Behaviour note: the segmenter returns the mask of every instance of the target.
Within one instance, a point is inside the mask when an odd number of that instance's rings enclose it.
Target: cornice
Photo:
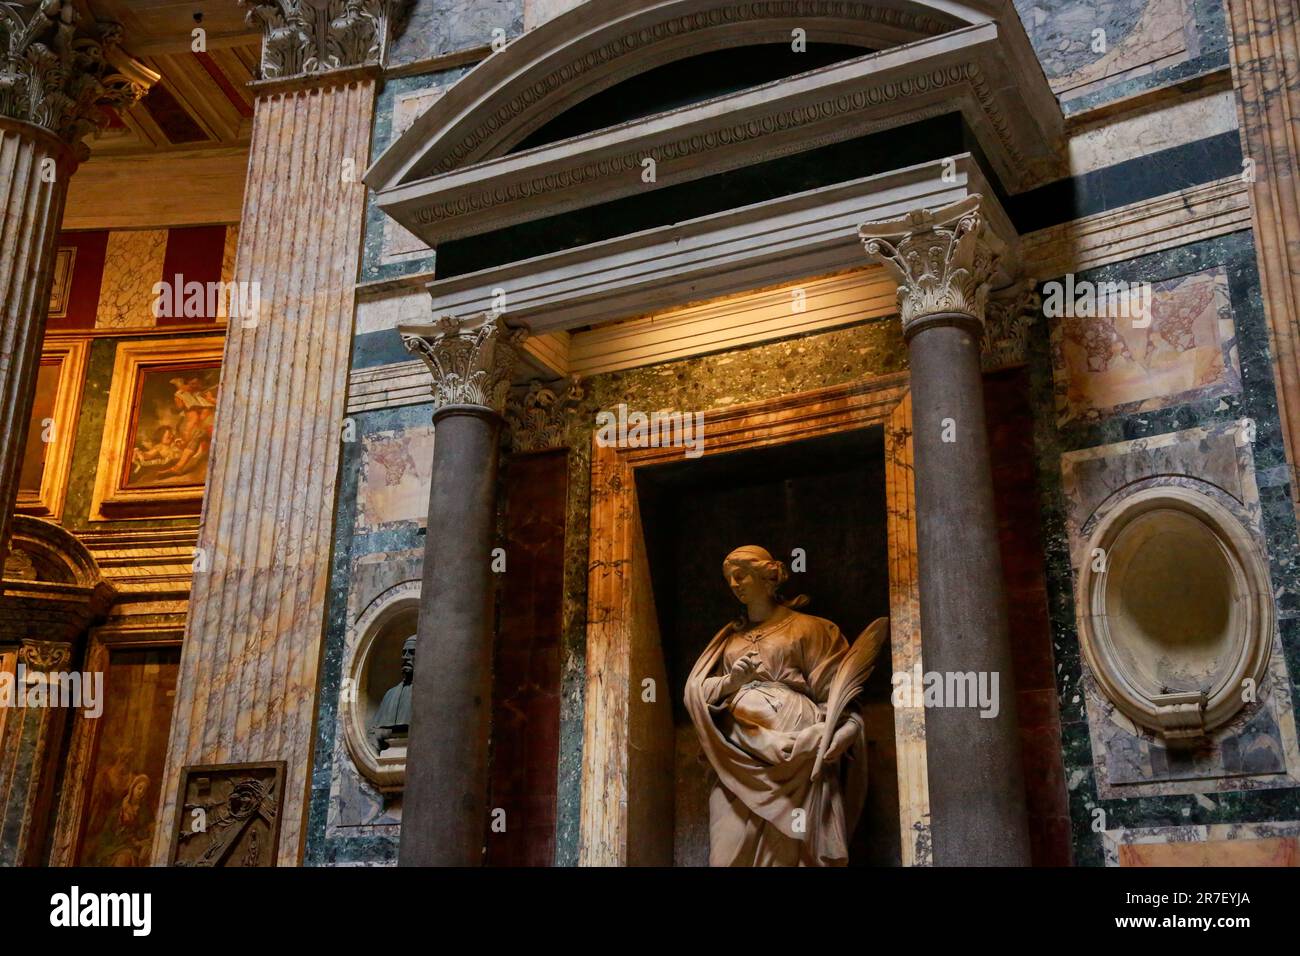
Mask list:
[[[1060,114],[1036,117],[1008,71],[1001,54],[1000,26],[986,23],[629,123],[380,190],[377,198],[382,209],[431,245],[617,199],[634,193],[697,179],[960,110],[1004,184],[1017,192],[1053,175],[1057,159],[1052,130],[1059,132]],[[641,174],[647,157],[657,164],[654,184],[644,183]]]

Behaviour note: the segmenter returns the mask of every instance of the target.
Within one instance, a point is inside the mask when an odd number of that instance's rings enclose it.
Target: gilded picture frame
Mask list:
[[[117,349],[90,512],[91,521],[198,516],[201,510],[224,343],[218,336],[122,341]]]
[[[123,655],[133,652],[175,653],[177,666],[183,638],[183,627],[128,623],[94,629],[90,633],[85,670],[103,674],[107,699],[105,713],[97,720],[80,711],[74,712],[71,739],[64,767],[63,783],[49,861],[51,866],[95,865],[100,866],[147,865],[148,857],[143,845],[151,844],[157,822],[153,817],[170,726],[170,716],[152,729],[152,746],[147,748],[137,734],[113,736],[113,714],[109,711]],[[138,758],[142,752],[151,752],[154,759],[148,769],[151,785],[145,799],[137,801],[130,822],[147,827],[148,840],[135,848],[134,860],[115,853],[109,861],[86,853],[86,842],[95,827],[95,804],[105,788],[101,786],[104,776],[112,777],[113,755],[106,750],[130,751]],[[125,778],[133,787],[142,768],[137,761]],[[113,806],[119,808],[122,795],[119,787]]]
[[[75,246],[57,247],[53,270],[50,299],[47,315],[51,318],[65,318],[68,312],[72,279],[77,251]]]
[[[28,437],[20,466],[18,493],[15,508],[18,513],[57,520],[61,520],[68,484],[75,436],[88,360],[89,344],[87,340],[47,340],[42,350],[35,389],[36,395],[29,424]]]

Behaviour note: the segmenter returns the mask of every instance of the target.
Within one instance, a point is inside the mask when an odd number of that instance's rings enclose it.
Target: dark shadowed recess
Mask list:
[[[867,48],[843,44],[810,44],[805,52],[796,53],[789,43],[761,44],[713,51],[679,60],[636,75],[590,97],[546,123],[508,151],[515,153],[726,95],[875,52]]]
[[[883,429],[876,427],[637,470],[637,487],[675,721],[680,728],[690,721],[682,704],[685,678],[712,635],[742,610],[722,578],[723,557],[745,543],[763,546],[789,566],[796,547],[806,554],[806,570],[792,575],[784,590],[787,596],[809,595],[805,612],[831,620],[851,642],[874,618],[889,614],[889,594]],[[867,685],[863,706],[868,728],[871,783],[867,803],[851,849],[852,863],[870,865],[898,865],[900,860],[898,804],[889,658],[886,653]]]

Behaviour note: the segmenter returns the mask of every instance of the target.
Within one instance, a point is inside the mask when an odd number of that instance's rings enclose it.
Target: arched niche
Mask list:
[[[1211,487],[1184,478],[1182,485],[1154,484],[1119,491],[1102,505],[1087,544],[1080,580],[1083,652],[1101,690],[1128,718],[1174,745],[1192,745],[1237,715],[1253,697],[1247,691],[1263,681],[1272,643],[1276,617],[1267,563],[1256,538],[1229,498]]]
[[[380,753],[373,736],[372,725],[385,692],[400,682],[402,646],[406,639],[416,633],[419,608],[420,581],[407,581],[387,590],[375,598],[358,619],[352,630],[352,639],[344,669],[344,682],[341,690],[340,715],[346,746],[356,768],[382,793],[394,793],[404,789],[406,749],[398,744]]]

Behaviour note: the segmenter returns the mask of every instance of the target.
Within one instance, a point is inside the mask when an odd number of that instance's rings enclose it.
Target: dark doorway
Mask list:
[[[679,865],[707,865],[707,798],[712,781],[681,699],[686,677],[705,645],[740,609],[722,579],[722,558],[739,545],[760,544],[790,567],[797,548],[806,556],[806,570],[791,575],[786,595],[806,594],[812,599],[804,611],[833,621],[851,642],[873,619],[889,614],[889,593],[883,428],[872,427],[768,447],[637,469],[637,487],[676,728],[674,862]],[[899,865],[901,861],[896,761],[889,660],[884,657],[867,685],[862,705],[869,739],[869,797],[850,850],[850,865]]]

